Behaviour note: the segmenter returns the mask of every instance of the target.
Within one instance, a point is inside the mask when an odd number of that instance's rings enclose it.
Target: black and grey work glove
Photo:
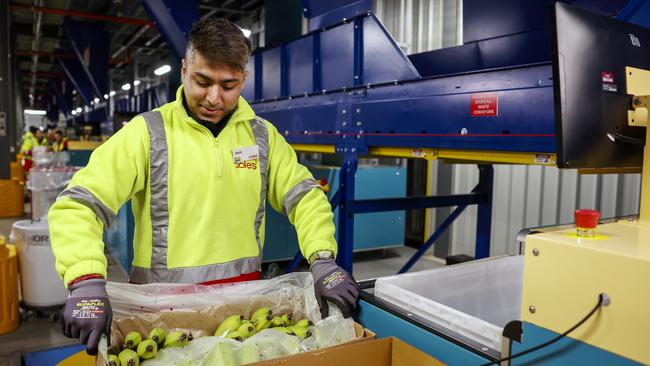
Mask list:
[[[70,338],[79,338],[81,343],[86,345],[86,352],[90,355],[96,355],[98,351],[98,344],[102,334],[106,334],[110,338],[110,333],[112,317],[112,310],[105,287],[106,281],[102,279],[90,279],[69,285],[70,293],[64,308],[62,324],[63,328],[63,333]]]
[[[329,308],[328,301],[334,303],[341,311],[345,318],[350,317],[356,309],[359,292],[356,282],[351,275],[337,265],[333,259],[318,259],[311,264],[310,269],[314,279],[314,285],[315,295],[319,305],[322,319],[329,315]]]

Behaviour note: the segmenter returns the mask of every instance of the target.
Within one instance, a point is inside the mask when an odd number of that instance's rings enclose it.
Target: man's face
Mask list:
[[[221,121],[236,105],[239,99],[245,78],[245,73],[225,65],[216,65],[210,64],[196,51],[192,58],[183,59],[182,76],[184,93],[187,104],[191,112],[200,119],[216,123]]]
[[[55,133],[54,136],[54,138],[56,142],[60,142],[62,139],[62,135],[58,133]]]
[[[40,140],[41,139],[43,138],[43,134],[44,135],[42,130],[37,130],[35,134],[36,138]]]

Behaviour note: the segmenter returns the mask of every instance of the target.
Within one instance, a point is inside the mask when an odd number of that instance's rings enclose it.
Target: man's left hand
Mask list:
[[[314,280],[314,285],[315,293],[321,312],[321,317],[324,318],[329,315],[329,306],[326,302],[330,301],[336,305],[341,311],[345,319],[351,316],[356,309],[359,292],[358,286],[352,276],[336,264],[333,259],[318,259],[312,263],[310,267]]]

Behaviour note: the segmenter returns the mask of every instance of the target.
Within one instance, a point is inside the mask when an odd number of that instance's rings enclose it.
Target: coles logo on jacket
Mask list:
[[[257,162],[255,161],[241,161],[243,162],[236,163],[234,164],[236,169],[245,169],[256,170],[257,168]]]

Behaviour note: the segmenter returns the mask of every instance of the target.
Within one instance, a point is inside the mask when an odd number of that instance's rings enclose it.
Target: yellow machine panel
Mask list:
[[[575,234],[575,228],[561,228],[557,230],[528,236],[525,242],[525,260],[522,305],[522,320],[558,333],[563,333],[583,318],[597,304],[599,293],[605,293],[611,298],[611,305],[602,308],[584,324],[568,336],[627,358],[650,365],[650,226],[639,225],[635,222],[621,221],[602,225],[596,229],[597,237],[593,239],[578,238]]]

